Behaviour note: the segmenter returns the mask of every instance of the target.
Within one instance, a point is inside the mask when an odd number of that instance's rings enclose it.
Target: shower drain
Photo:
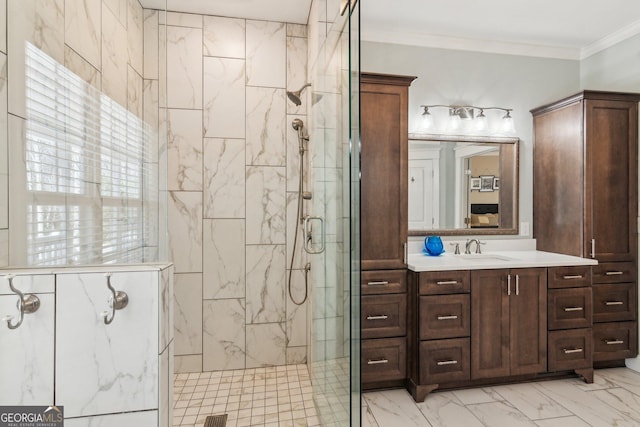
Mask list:
[[[223,415],[207,416],[205,420],[204,427],[225,427],[226,425],[228,414]]]

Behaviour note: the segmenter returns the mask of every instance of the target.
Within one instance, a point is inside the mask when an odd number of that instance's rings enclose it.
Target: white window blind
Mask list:
[[[145,223],[145,208],[157,201],[157,194],[151,197],[151,191],[157,191],[157,175],[149,174],[152,169],[146,159],[149,155],[150,129],[140,119],[100,92],[32,45],[28,44],[26,50],[26,96],[27,118],[26,124],[27,214],[27,256],[29,265],[51,265],[143,262],[144,232],[150,232],[152,225]]]

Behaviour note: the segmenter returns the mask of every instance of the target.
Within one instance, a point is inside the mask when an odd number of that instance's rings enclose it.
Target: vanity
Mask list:
[[[361,184],[361,378],[363,391],[405,386],[417,401],[423,401],[430,391],[580,375],[587,383],[593,382],[593,368],[625,366],[625,359],[638,356],[637,300],[637,194],[638,95],[587,91],[532,110],[534,130],[534,239],[486,240],[486,247],[476,240],[490,236],[518,235],[519,139],[515,137],[461,136],[407,133],[407,91],[414,77],[362,73],[361,78],[362,177]],[[422,238],[431,235],[445,236],[445,253],[435,258],[422,254]],[[461,236],[460,250],[470,238],[479,246],[478,252],[456,253],[454,237]]]
[[[429,392],[434,390],[538,379],[572,373],[582,376],[586,382],[593,382],[592,337],[592,267],[597,261],[535,250],[535,242],[531,241],[529,250],[496,251],[457,255],[448,252],[438,257],[432,257],[417,253],[408,255],[409,332],[408,353],[408,388],[416,401],[423,401]]]

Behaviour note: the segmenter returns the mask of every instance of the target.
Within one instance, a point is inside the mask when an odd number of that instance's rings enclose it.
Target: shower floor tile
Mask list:
[[[255,426],[320,426],[313,400],[311,383],[306,364],[274,367],[184,374],[175,374],[174,379],[174,427],[202,427],[207,416],[228,414],[226,427]]]

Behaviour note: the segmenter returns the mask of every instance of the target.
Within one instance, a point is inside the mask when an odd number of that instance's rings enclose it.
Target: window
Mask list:
[[[152,131],[142,120],[100,92],[32,45],[27,44],[26,65],[27,116],[26,127],[27,211],[27,257],[29,265],[46,265],[128,263],[143,262],[145,233],[154,228],[145,220],[145,210],[157,209],[157,176],[150,173],[154,169],[148,161]]]

